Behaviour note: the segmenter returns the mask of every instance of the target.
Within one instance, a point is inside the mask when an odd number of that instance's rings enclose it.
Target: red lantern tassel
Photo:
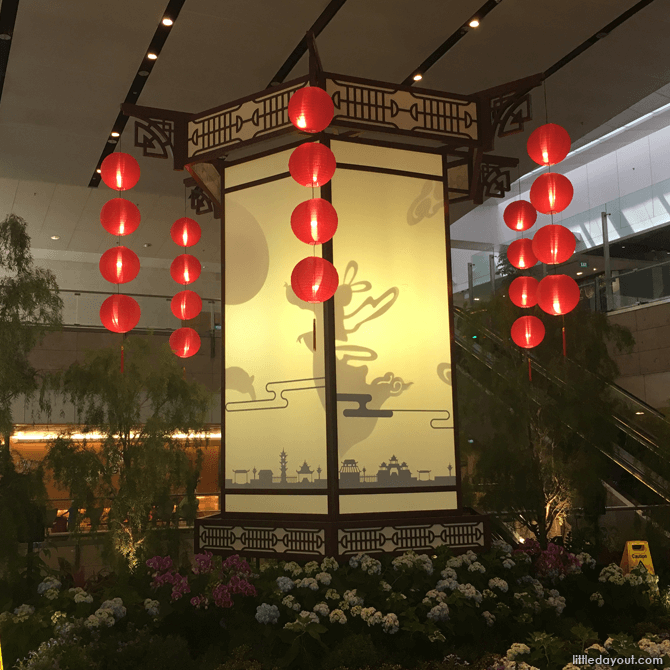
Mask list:
[[[566,339],[565,328],[563,325],[562,330],[562,336],[563,352],[563,356],[566,357]]]
[[[122,344],[121,349],[121,354],[120,371],[123,375],[124,369],[124,348]]]
[[[529,381],[532,381],[532,376],[531,361],[529,356],[527,356],[528,364],[528,371]]]

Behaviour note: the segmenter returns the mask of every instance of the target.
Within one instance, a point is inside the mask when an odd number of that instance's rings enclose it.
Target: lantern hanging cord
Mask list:
[[[548,117],[548,113],[547,94],[546,79],[544,79],[543,82],[544,106],[545,104],[545,123],[549,124]]]

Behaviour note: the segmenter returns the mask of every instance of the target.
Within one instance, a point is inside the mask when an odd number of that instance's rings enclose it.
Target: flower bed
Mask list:
[[[196,556],[193,567],[178,570],[169,557],[154,557],[131,577],[121,580],[112,575],[90,583],[86,589],[71,587],[66,575],[46,577],[31,600],[0,614],[0,631],[6,667],[17,666],[20,670],[133,668],[226,669],[289,667],[329,670],[398,663],[407,668],[419,662],[437,667],[454,667],[467,662],[478,667],[499,669],[562,668],[592,644],[603,642],[604,653],[622,654],[627,649],[653,650],[668,660],[666,605],[654,576],[639,569],[625,576],[615,564],[598,569],[589,554],[572,555],[556,545],[543,552],[534,542],[513,551],[509,545],[497,543],[488,554],[454,556],[444,547],[431,556],[409,552],[399,557],[358,555],[343,564],[329,557],[320,562],[267,562],[255,574],[248,562],[235,555],[222,560],[209,554]]]

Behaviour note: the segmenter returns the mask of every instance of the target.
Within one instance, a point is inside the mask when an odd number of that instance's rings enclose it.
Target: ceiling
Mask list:
[[[0,215],[13,210],[28,220],[34,247],[60,255],[100,252],[110,246],[99,225],[99,209],[111,194],[105,186],[88,187],[123,102],[131,89],[169,0],[69,0],[63,3],[40,0],[1,0],[0,13],[18,3],[0,108]],[[264,89],[324,11],[341,6],[316,38],[324,70],[400,83],[480,9],[484,0],[345,0],[186,0],[137,99],[137,104],[196,113]],[[632,0],[500,0],[475,29],[471,29],[423,75],[422,87],[465,94],[547,70],[638,3]],[[670,83],[670,0],[653,0],[546,80],[549,120],[564,125],[576,142]],[[171,162],[144,158],[132,146],[132,119],[120,139],[120,148],[139,157],[143,177],[131,195],[142,211],[143,225],[134,243],[139,256],[167,259],[175,254],[166,235],[172,220],[184,214],[184,173],[172,171]],[[218,224],[209,216],[199,219],[204,226],[201,259],[215,264],[219,257]],[[526,134],[497,141],[496,153],[520,157],[522,172],[533,168],[524,154]],[[543,91],[537,90],[533,100],[536,119],[528,130],[545,121]],[[287,80],[307,73],[304,56],[287,76]],[[659,96],[659,107],[668,97]]]

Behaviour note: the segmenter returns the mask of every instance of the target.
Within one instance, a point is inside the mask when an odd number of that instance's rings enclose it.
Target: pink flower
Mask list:
[[[213,554],[210,552],[204,552],[206,553],[194,555],[194,557],[196,564],[193,568],[193,574],[208,574],[212,572],[213,568]]]

